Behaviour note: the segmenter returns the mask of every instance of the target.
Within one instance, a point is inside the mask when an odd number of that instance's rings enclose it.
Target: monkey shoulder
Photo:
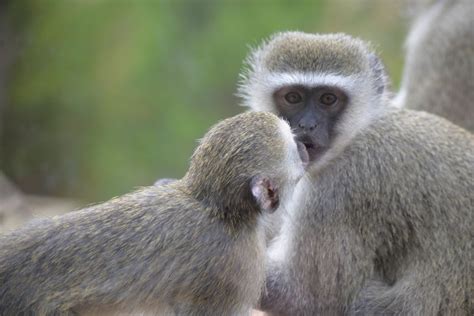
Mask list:
[[[441,197],[458,196],[460,192],[465,192],[466,196],[471,196],[474,189],[474,135],[443,118],[425,112],[402,109],[390,113],[372,124],[367,130],[359,135],[343,156],[340,168],[361,168],[367,172],[356,172],[362,184],[372,185],[374,190],[388,194],[397,193],[402,199],[401,192],[407,197],[426,194],[434,198],[438,194],[437,200]],[[429,189],[424,193],[424,188]]]
[[[363,131],[359,133],[341,156],[345,159],[359,160],[365,162],[372,159],[387,159],[387,163],[393,163],[401,155],[406,156],[405,163],[411,159],[414,163],[417,157],[419,162],[428,160],[439,161],[448,161],[457,156],[460,160],[472,163],[474,148],[474,135],[460,127],[439,116],[421,111],[402,109],[396,109],[388,112],[376,120]],[[368,150],[372,155],[367,155]]]
[[[472,212],[474,201],[474,139],[472,134],[442,118],[432,114],[410,110],[400,109],[384,115],[355,137],[353,141],[327,167],[312,175],[313,194],[300,203],[312,205],[308,212],[298,216],[316,217],[321,224],[347,214],[357,227],[377,231],[383,229],[378,219],[383,218],[388,225],[418,225],[425,228],[432,223],[444,223],[440,227],[453,226],[449,229],[454,229],[455,218],[460,216],[465,217],[467,223],[472,223]],[[466,231],[469,225],[461,225],[459,231]],[[327,196],[338,196],[338,199],[328,199]]]
[[[469,159],[474,150],[473,144],[474,140],[474,135],[444,118],[428,112],[405,109],[398,109],[381,118],[378,122],[375,122],[371,130],[375,136],[387,141],[391,141],[395,138],[403,142],[401,146],[405,146],[409,143],[418,144],[418,149],[427,149],[431,150],[435,147],[444,149],[443,156],[448,156],[463,152],[465,157]],[[452,154],[449,151],[454,150]]]

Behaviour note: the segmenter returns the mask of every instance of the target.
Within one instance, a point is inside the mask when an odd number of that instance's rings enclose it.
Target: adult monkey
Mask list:
[[[474,133],[474,4],[472,0],[443,0],[434,2],[417,16],[406,42],[406,61],[401,88],[395,100],[396,105],[402,106],[406,104],[408,108],[430,112],[444,117],[458,125]]]
[[[298,184],[292,207],[287,213],[279,234],[269,247],[266,289],[261,301],[261,308],[273,315],[328,315],[349,314],[372,315],[388,314],[419,315],[472,315],[472,257],[474,190],[474,135],[432,114],[389,107],[386,95],[386,78],[380,61],[363,41],[342,34],[322,35],[289,32],[276,35],[250,54],[240,91],[246,105],[256,111],[271,111],[287,119],[300,140],[306,145],[312,161],[307,177]]]

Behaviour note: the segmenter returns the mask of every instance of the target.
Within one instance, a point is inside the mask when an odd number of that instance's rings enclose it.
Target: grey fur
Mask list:
[[[339,123],[354,127],[358,132],[348,137],[343,130],[338,137],[346,140],[337,154],[329,158],[321,157],[327,164],[321,165],[316,161],[305,179],[298,184],[294,201],[269,252],[266,287],[261,304],[262,309],[276,315],[473,315],[472,303],[473,291],[472,247],[474,227],[474,136],[444,119],[425,113],[388,107],[387,97],[374,98],[379,92],[375,78],[365,62],[368,57],[362,57],[362,68],[373,92],[358,89],[364,96],[353,95],[348,107],[355,108]],[[271,42],[263,45],[259,54],[266,55],[268,49],[275,60],[285,59],[299,73],[299,65],[312,58],[319,61],[318,56],[305,55],[303,61],[297,59],[298,54],[286,55],[287,51],[275,49]],[[252,85],[243,85],[246,105],[261,111],[261,104],[252,103],[253,94],[259,94],[258,100],[264,98],[261,92],[248,89]],[[313,41],[308,41],[307,46],[321,39],[315,52],[333,49],[328,37],[313,35]],[[322,65],[313,73],[320,76],[332,73],[330,65]],[[264,73],[276,75],[263,65],[255,64],[250,67]],[[369,122],[357,130],[357,125],[364,116],[368,116]],[[347,36],[343,39],[349,47],[353,40]],[[257,80],[264,86],[266,78],[260,75]],[[334,55],[334,59],[344,59],[346,55]],[[247,78],[256,78],[251,70]],[[378,115],[370,116],[377,109]]]
[[[331,164],[309,179],[309,193],[299,201],[300,205],[288,220],[294,232],[287,263],[274,265],[268,272],[267,294],[262,303],[263,308],[278,315],[352,314],[369,315],[472,315],[472,257],[474,194],[474,139],[472,135],[442,119],[425,113],[401,110],[389,114],[358,135],[348,147]]]
[[[135,313],[146,311],[154,315],[164,310],[172,310],[189,315],[241,315],[249,312],[259,296],[264,276],[264,240],[260,224],[261,211],[250,193],[249,182],[257,174],[270,175],[282,185],[294,186],[297,179],[287,179],[288,145],[282,140],[281,121],[275,116],[264,112],[242,114],[219,123],[205,136],[192,158],[190,169],[184,178],[165,185],[147,187],[104,203],[55,218],[37,221],[12,233],[0,237],[0,315],[17,315],[22,314],[49,315],[94,312],[99,315],[108,310]]]
[[[406,106],[411,109],[427,111],[444,117],[458,125],[474,133],[474,4],[472,0],[442,0],[434,3],[419,15],[412,28],[406,44],[406,63],[400,92],[395,102],[400,106]]]
[[[336,34],[321,34],[318,38],[313,35],[300,32],[285,32],[273,35],[264,45],[262,50],[257,49],[253,52],[249,64],[262,63],[264,68],[274,72],[290,72],[294,71],[313,72],[326,72],[330,71],[347,75],[361,71],[368,66],[357,62],[365,57],[359,54],[366,49],[366,44],[359,40],[354,39],[350,42],[347,41],[348,36],[342,33]],[[327,43],[331,43],[331,49],[327,49]]]

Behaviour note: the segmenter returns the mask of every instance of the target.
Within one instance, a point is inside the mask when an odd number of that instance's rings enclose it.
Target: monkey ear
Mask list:
[[[279,196],[277,187],[271,179],[267,177],[259,175],[252,178],[250,185],[252,195],[258,205],[260,209],[269,212],[274,212],[278,208],[279,204]]]
[[[385,92],[388,88],[390,84],[383,63],[379,57],[374,53],[370,53],[369,58],[370,67],[371,67],[374,76],[375,82],[375,87],[378,94],[381,94]]]

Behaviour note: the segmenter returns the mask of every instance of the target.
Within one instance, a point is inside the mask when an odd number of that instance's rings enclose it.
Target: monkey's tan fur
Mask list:
[[[404,72],[401,89],[394,102],[399,106],[405,106],[411,109],[427,111],[439,115],[474,133],[474,4],[472,0],[445,0],[443,1],[433,1],[432,5],[420,14],[413,25],[406,43],[407,52]]]
[[[286,185],[294,186],[297,179],[290,179],[289,142],[285,135],[292,135],[289,128],[282,134],[282,121],[272,114],[263,113],[246,113],[226,120],[216,125],[201,141],[191,160],[190,169],[183,179],[168,185],[147,187],[103,203],[62,216],[35,222],[19,230],[0,237],[0,315],[30,314],[43,315],[114,311],[125,313],[150,313],[175,312],[180,315],[241,315],[248,312],[258,299],[263,280],[264,242],[259,222],[261,211],[250,193],[249,182],[256,175],[271,175],[283,191]]]

